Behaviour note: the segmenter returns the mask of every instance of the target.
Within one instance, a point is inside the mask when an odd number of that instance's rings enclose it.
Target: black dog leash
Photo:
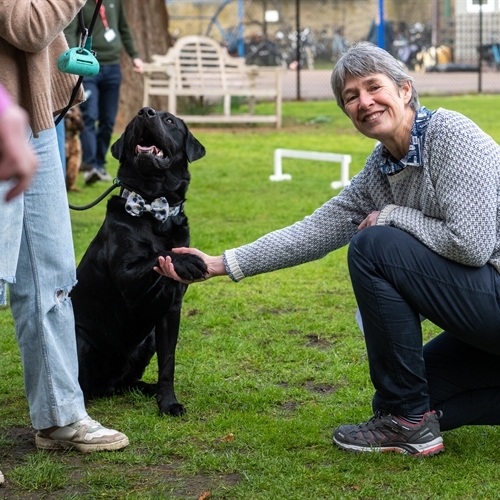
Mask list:
[[[112,185],[94,201],[86,205],[82,206],[76,206],[69,203],[69,208],[73,210],[81,211],[89,209],[93,207],[103,200],[108,194],[118,187],[128,189],[129,191],[133,191],[140,193],[133,188],[123,184],[119,179],[115,178]]]
[[[81,211],[89,209],[93,207],[103,200],[105,197],[115,189],[121,187],[119,188],[125,189],[131,192],[133,191],[143,198],[147,198],[147,196],[142,196],[138,191],[131,187],[126,185],[122,182],[119,179],[115,178],[112,185],[94,201],[86,205],[82,206],[76,206],[69,203],[69,208],[73,210]],[[175,207],[179,206],[182,213],[183,207],[186,200],[184,199],[181,203],[175,206]]]
[[[99,203],[101,201],[110,193],[115,189],[119,187],[122,187],[119,180],[114,178],[113,185],[111,186],[102,194],[95,200],[89,204],[82,206],[75,206],[71,204],[69,204],[69,208],[75,210],[81,211],[89,209],[93,207]]]
[[[93,207],[103,200],[105,197],[115,189],[119,187],[127,189],[130,191],[134,191],[134,189],[130,187],[123,184],[119,179],[115,178],[112,185],[94,201],[86,205],[82,206],[75,206],[69,203],[69,208],[73,210],[81,211],[89,209]],[[137,193],[140,194],[142,193]]]

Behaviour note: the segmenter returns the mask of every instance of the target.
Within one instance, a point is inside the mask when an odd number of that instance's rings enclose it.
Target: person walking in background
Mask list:
[[[382,47],[392,55],[394,55],[393,51],[394,35],[394,30],[392,22],[384,19],[383,24],[383,31],[384,37],[383,44],[385,45]],[[379,37],[380,17],[378,13],[376,19],[377,20],[372,20],[368,34],[366,40],[375,45],[379,45]]]
[[[360,424],[341,425],[334,431],[333,442],[342,449],[357,452],[395,451],[416,456],[434,455],[444,450],[441,431],[468,425],[500,425],[500,237],[500,146],[474,123],[460,113],[440,108],[434,111],[421,107],[412,78],[388,52],[367,42],[353,44],[341,57],[332,72],[331,84],[337,103],[360,133],[379,142],[360,171],[342,191],[306,218],[290,226],[270,233],[249,244],[225,251],[223,255],[212,257],[192,248],[172,249],[177,252],[199,255],[209,268],[204,279],[228,274],[234,281],[318,259],[347,244],[349,272],[362,320],[370,375],[375,391],[372,401],[373,417]],[[423,346],[421,315],[444,330]],[[170,257],[160,258],[156,271],[168,277],[182,281],[176,273]]]
[[[85,0],[46,0],[40,3],[29,0],[3,0],[0,5],[0,80],[16,104],[22,107],[29,115],[30,129],[26,129],[26,136],[37,157],[38,168],[28,189],[9,201],[4,200],[11,187],[9,181],[0,184],[0,304],[7,304],[6,284],[9,283],[10,303],[23,367],[24,383],[33,427],[37,430],[34,441],[38,448],[50,450],[72,448],[82,452],[121,449],[130,443],[123,433],[106,428],[88,416],[78,378],[78,364],[73,310],[69,294],[76,281],[76,269],[68,202],[58,147],[54,118],[68,105],[77,77],[57,71],[57,59],[68,47],[62,31],[76,15]],[[76,97],[75,104],[84,99],[81,91]],[[22,151],[23,145],[21,141],[18,146]]]
[[[106,156],[109,148],[116,117],[118,111],[120,87],[122,79],[120,64],[120,55],[123,48],[132,60],[134,71],[142,73],[143,69],[143,62],[137,53],[125,14],[124,8],[121,0],[104,0],[92,33],[92,48],[96,53],[96,57],[100,66],[100,72],[95,77],[84,77],[83,84],[86,96],[86,100],[81,106],[85,127],[81,134],[82,152],[82,167],[85,183],[90,184],[100,181],[113,181],[106,169]],[[79,45],[81,33],[77,16],[65,30],[65,34],[70,47],[75,47]],[[96,0],[87,0],[83,8],[84,25],[89,27],[96,7]]]
[[[332,45],[332,62],[336,62],[349,45],[344,35],[344,26],[334,27],[334,31]]]

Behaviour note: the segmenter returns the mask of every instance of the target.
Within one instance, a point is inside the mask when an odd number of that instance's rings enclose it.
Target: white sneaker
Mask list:
[[[84,173],[84,181],[86,185],[90,185],[98,181],[102,181],[109,182],[113,181],[113,179],[109,173],[106,170],[98,168],[94,168],[90,170],[85,172]]]
[[[99,177],[98,172],[96,168],[92,169],[84,172],[84,181],[86,185],[89,185],[94,183],[98,181]]]
[[[99,180],[107,182],[109,182],[113,181],[113,178],[112,177],[106,170],[102,169],[97,169],[97,174],[99,178]]]
[[[126,435],[113,429],[108,429],[104,427],[98,422],[88,416],[74,423],[58,428],[49,435],[47,435],[41,431],[38,431],[35,437],[36,448],[49,450],[64,449],[69,449],[73,448],[83,453],[95,451],[107,451],[118,450],[128,446],[129,441]]]

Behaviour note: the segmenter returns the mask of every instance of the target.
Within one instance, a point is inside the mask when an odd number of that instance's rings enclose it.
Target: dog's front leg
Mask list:
[[[158,323],[155,329],[157,354],[158,360],[158,372],[157,401],[161,415],[170,414],[168,415],[179,416],[185,414],[185,407],[178,402],[174,390],[175,353],[180,324],[180,309],[171,312],[163,317]]]

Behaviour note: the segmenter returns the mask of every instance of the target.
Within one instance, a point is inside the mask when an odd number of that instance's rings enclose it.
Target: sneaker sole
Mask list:
[[[38,449],[51,450],[74,449],[82,453],[89,453],[95,451],[114,451],[122,449],[129,445],[129,440],[126,436],[122,439],[118,441],[110,443],[93,444],[77,443],[69,441],[54,440],[37,435],[35,437],[35,444]]]
[[[395,452],[415,456],[432,456],[440,453],[444,451],[444,445],[441,437],[438,437],[428,443],[420,444],[411,444],[405,443],[397,444],[393,444],[389,446],[371,447],[344,443],[337,440],[334,436],[333,441],[338,447],[344,450],[361,453],[362,452]]]
[[[100,181],[107,182],[112,182],[113,180],[113,178],[108,174],[98,174],[99,178]]]

